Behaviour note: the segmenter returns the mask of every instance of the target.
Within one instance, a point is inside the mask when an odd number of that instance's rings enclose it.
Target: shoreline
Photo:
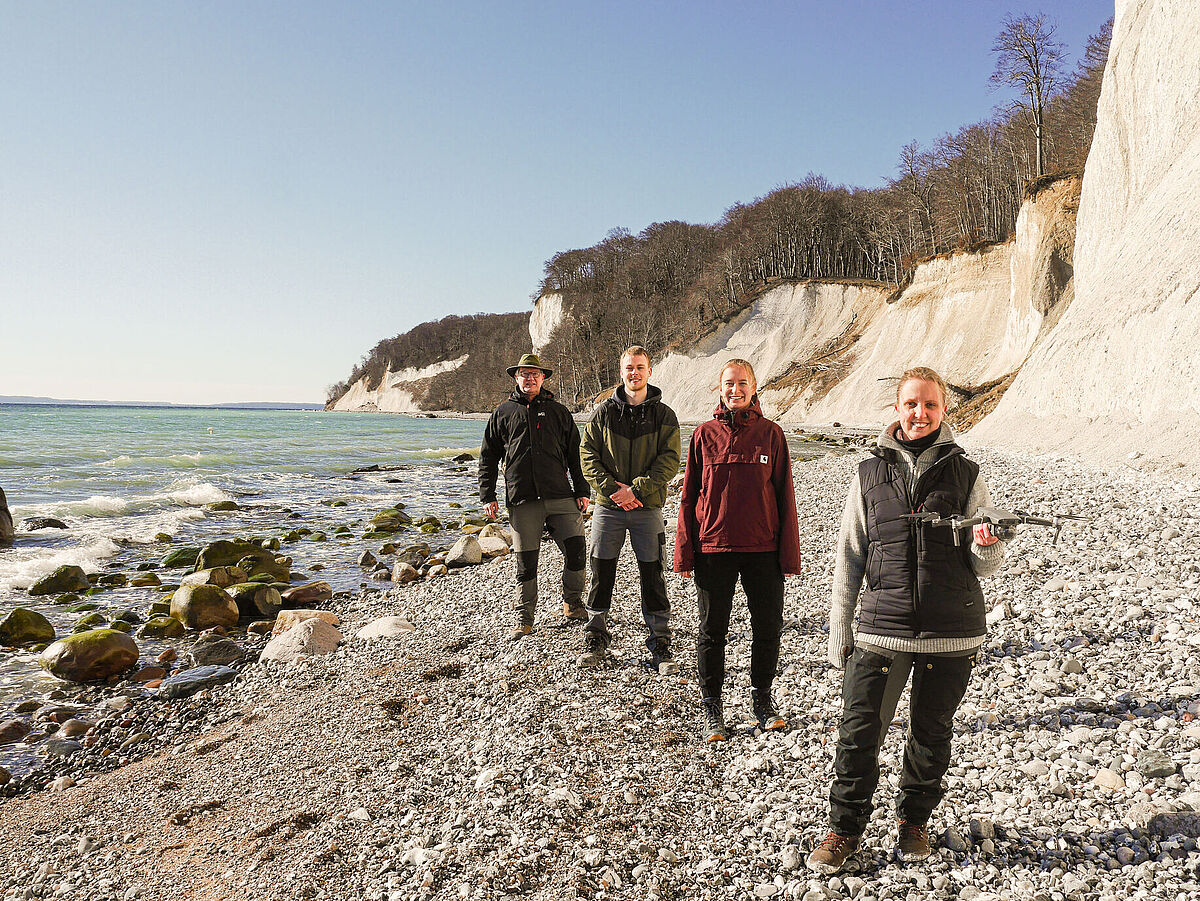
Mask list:
[[[792,727],[785,734],[756,735],[748,726],[746,613],[736,612],[728,651],[727,704],[734,735],[724,748],[699,745],[694,648],[696,619],[693,588],[678,577],[668,577],[682,674],[664,678],[644,670],[634,564],[626,548],[614,604],[616,665],[594,673],[576,668],[582,635],[559,624],[555,587],[562,560],[551,544],[544,547],[537,632],[515,645],[503,641],[514,566],[509,557],[394,590],[333,599],[347,641],[335,653],[296,665],[249,665],[236,682],[180,702],[141,702],[114,719],[110,738],[119,748],[152,721],[162,732],[126,747],[131,762],[108,773],[82,775],[74,787],[0,800],[6,825],[0,899],[74,880],[78,897],[301,897],[539,897],[701,898],[729,893],[800,899],[818,883],[836,897],[859,878],[880,898],[973,886],[977,896],[1029,898],[1047,892],[1165,896],[1196,890],[1195,807],[1200,810],[1200,681],[1194,629],[1200,552],[1185,539],[1199,496],[1131,471],[1095,471],[1076,463],[976,451],[997,505],[1050,513],[1075,503],[1095,518],[1087,529],[1068,527],[1058,545],[1033,527],[1018,534],[1002,572],[983,586],[996,620],[959,715],[946,799],[931,823],[938,851],[925,865],[902,867],[892,861],[891,782],[897,774],[901,726],[889,729],[878,806],[856,868],[833,880],[803,871],[803,855],[825,833],[826,795],[839,710],[837,678],[823,659],[833,541],[854,454],[836,453],[795,465],[805,574],[789,581],[778,700]],[[353,633],[379,615],[406,614],[417,630],[394,639],[356,641]],[[1151,832],[1170,807],[1182,826],[1180,839]],[[216,878],[228,868],[239,882]]]

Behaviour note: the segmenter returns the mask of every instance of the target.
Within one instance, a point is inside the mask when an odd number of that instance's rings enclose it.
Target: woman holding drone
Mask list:
[[[872,798],[879,779],[878,753],[904,687],[911,675],[909,730],[904,751],[898,803],[900,857],[909,862],[929,856],[928,820],[943,794],[942,778],[949,764],[954,713],[963,696],[986,631],[984,598],[977,579],[993,574],[1003,561],[1004,547],[985,522],[972,528],[972,542],[958,541],[955,527],[934,527],[912,513],[928,514],[926,518],[965,516],[991,503],[977,464],[967,459],[946,423],[946,384],[934,370],[923,367],[906,370],[898,381],[895,409],[899,419],[883,430],[872,456],[862,462],[851,484],[841,522],[835,567],[828,660],[844,671],[843,708],[830,795],[830,832],[808,858],[809,867],[823,873],[838,872],[859,846],[873,809]],[[851,624],[863,588],[856,630]]]

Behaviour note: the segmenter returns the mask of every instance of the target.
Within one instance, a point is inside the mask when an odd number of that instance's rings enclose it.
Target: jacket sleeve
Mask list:
[[[600,496],[609,497],[618,490],[617,481],[614,475],[605,468],[602,463],[604,431],[601,419],[603,406],[596,408],[584,429],[580,453],[582,472],[588,483]]]
[[[989,577],[999,570],[1005,557],[1007,542],[999,541],[984,548],[972,541],[970,548],[970,563],[973,571],[977,578]],[[989,491],[981,475],[977,476],[968,497],[966,510],[973,513],[981,507],[991,507],[992,503]]]
[[[485,429],[480,451],[478,470],[479,489],[481,502],[485,505],[497,501],[496,491],[499,464],[504,454],[504,440],[500,433],[501,413],[499,407],[491,416]]]
[[[699,428],[692,433],[680,500],[676,534],[673,569],[677,572],[692,572],[694,568],[694,558],[696,549],[697,525],[696,509],[702,483],[703,461]]]
[[[567,421],[566,440],[566,461],[576,498],[586,498],[590,496],[591,490],[581,467],[580,448],[581,444],[579,428],[569,411],[564,407],[564,413]]]
[[[835,554],[828,648],[828,660],[834,667],[840,669],[844,667],[843,649],[853,646],[853,620],[864,575],[868,543],[866,512],[861,491],[859,476],[857,471],[852,480],[841,519]]]
[[[631,486],[635,495],[641,500],[648,496],[664,492],[668,483],[678,473],[680,458],[680,431],[677,418],[673,411],[667,410],[668,414],[659,428],[657,438],[658,442],[657,453],[649,469],[645,474],[634,479]]]
[[[800,574],[801,568],[798,521],[790,459],[790,454],[785,435],[780,427],[776,426],[776,440],[780,449],[774,454],[775,469],[772,475],[772,481],[775,489],[779,520],[779,555],[781,568],[784,574]]]

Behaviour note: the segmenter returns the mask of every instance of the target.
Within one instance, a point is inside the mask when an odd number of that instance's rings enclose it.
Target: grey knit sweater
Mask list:
[[[844,648],[853,646],[852,626],[864,575],[868,547],[867,516],[857,472],[852,481],[841,520],[834,574],[828,653],[829,662],[840,670],[844,665]],[[856,634],[863,641],[886,649],[910,653],[951,653],[968,651],[982,645],[984,636],[915,639],[870,633],[860,627]],[[955,442],[950,425],[943,423],[934,444],[916,457],[893,437],[899,423],[894,423],[882,431],[878,440],[879,446],[896,450],[901,464],[907,466],[906,477],[911,487],[938,457],[937,446]],[[999,569],[1005,555],[1005,541],[982,547],[972,541],[970,558],[973,571],[980,578],[992,575]],[[980,474],[968,496],[966,509],[972,512],[983,506],[991,506],[990,492]]]

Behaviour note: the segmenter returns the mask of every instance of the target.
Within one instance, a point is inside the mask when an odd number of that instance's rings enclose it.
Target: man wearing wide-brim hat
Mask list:
[[[590,489],[580,466],[580,433],[569,411],[543,385],[554,371],[543,364],[538,354],[528,353],[506,371],[515,381],[515,390],[493,413],[484,432],[479,461],[480,496],[488,516],[496,519],[499,509],[496,491],[499,466],[503,460],[507,507],[514,536],[518,587],[512,640],[520,639],[532,632],[538,598],[537,566],[542,533],[547,526],[565,558],[562,580],[563,613],[568,619],[582,621],[587,617],[581,601],[585,584],[586,546],[581,515],[588,508]]]

